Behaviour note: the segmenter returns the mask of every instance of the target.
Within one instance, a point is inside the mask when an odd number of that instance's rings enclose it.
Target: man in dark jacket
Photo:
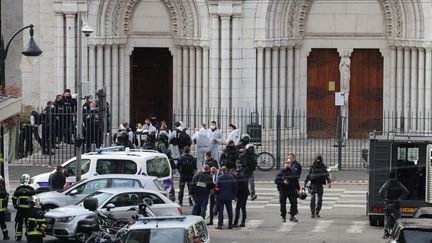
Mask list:
[[[247,199],[250,194],[248,184],[248,179],[241,174],[237,174],[237,173],[235,170],[233,176],[235,177],[237,184],[237,192],[236,196],[237,200],[235,212],[235,217],[233,227],[245,227],[246,217],[247,217],[246,208]],[[240,216],[240,211],[241,209],[242,216],[242,220],[239,226],[238,223]]]
[[[204,164],[203,171],[199,173],[193,177],[192,182],[190,193],[194,200],[194,205],[192,211],[192,215],[201,215],[205,220],[206,213],[209,197],[210,192],[214,186],[212,178],[210,174],[210,167]]]
[[[38,197],[37,196],[33,196],[33,200],[31,204],[31,207],[29,211],[29,216],[26,222],[27,230],[26,234],[28,243],[43,243],[43,237],[45,236],[46,220],[44,216],[44,212],[40,209],[40,201]]]
[[[311,182],[309,186],[309,191],[312,196],[310,204],[311,214],[311,218],[320,217],[319,213],[321,209],[322,205],[323,191],[323,187],[328,181],[328,187],[331,188],[331,181],[326,167],[323,162],[322,156],[318,155],[315,159],[308,173],[304,182],[304,187],[306,188],[309,181]]]
[[[239,173],[248,181],[249,189],[252,201],[256,199],[257,197],[255,193],[254,171],[255,171],[257,164],[257,157],[254,151],[254,146],[251,144],[247,144],[244,151],[240,156],[238,163],[238,165]]]
[[[179,182],[179,186],[178,201],[180,206],[184,205],[183,204],[183,199],[185,183],[186,185],[187,183],[188,191],[190,191],[190,186],[194,175],[196,170],[197,170],[196,159],[191,155],[190,154],[190,149],[188,146],[184,147],[184,154],[179,160],[177,164],[177,166],[180,176]],[[191,198],[189,196],[189,202],[190,206],[194,206],[193,205]]]
[[[400,218],[400,200],[408,197],[409,193],[408,189],[401,183],[397,179],[395,171],[391,171],[389,178],[381,188],[380,187],[379,193],[381,197],[384,201],[384,206],[385,206],[384,210],[385,214],[384,221],[384,234],[383,238],[386,239],[390,236],[390,231],[393,227],[395,222]]]
[[[227,146],[223,151],[220,158],[220,165],[222,166],[226,166],[228,170],[235,169],[236,167],[236,163],[239,158],[239,153],[233,141],[230,141]]]
[[[8,201],[9,197],[9,193],[6,190],[4,177],[0,176],[0,225],[4,238],[3,236],[3,240],[9,240],[8,232],[6,222],[5,216],[7,209]]]
[[[209,166],[210,168],[214,167],[219,168],[218,162],[214,159],[213,159],[211,155],[211,151],[207,151],[206,153],[205,151],[205,162],[204,164]]]
[[[59,164],[56,168],[56,172],[52,173],[49,178],[49,183],[51,187],[51,190],[63,190],[64,186],[66,182],[66,179],[63,173],[63,167],[60,165]]]
[[[19,242],[22,238],[23,225],[27,220],[30,214],[31,203],[34,195],[36,194],[36,191],[30,186],[30,182],[31,178],[28,174],[23,174],[20,179],[21,185],[16,188],[12,198],[13,206],[17,211],[15,219],[15,240]]]
[[[210,203],[209,212],[210,210],[209,223],[206,225],[213,225],[213,219],[215,215],[216,217],[218,212],[217,203],[217,194],[216,187],[219,177],[223,174],[222,170],[223,168],[226,172],[226,167],[221,168],[221,171],[217,170],[219,169],[215,167],[211,167],[210,169],[210,173],[212,177],[212,179],[214,186],[211,191],[209,201],[210,199]]]
[[[297,203],[298,191],[300,190],[299,181],[300,175],[298,171],[300,169],[301,174],[301,167],[299,168],[297,167],[301,165],[295,165],[295,156],[291,153],[288,158],[288,161],[284,163],[284,168],[279,173],[276,177],[275,183],[279,192],[280,212],[281,212],[282,222],[286,222],[286,213],[287,215],[286,206],[286,201],[288,197],[290,204],[290,210],[289,214],[291,214],[290,221],[295,222],[299,222],[294,216],[298,214]]]
[[[223,221],[223,217],[224,205],[227,209],[228,219],[228,229],[232,229],[233,219],[232,202],[235,198],[237,193],[237,184],[235,178],[229,174],[225,173],[218,178],[218,182],[215,190],[217,191],[217,197],[218,211],[219,209],[218,216],[218,225],[215,229],[222,229]]]

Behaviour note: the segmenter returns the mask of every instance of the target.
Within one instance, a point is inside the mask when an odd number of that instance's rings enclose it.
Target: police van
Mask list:
[[[86,153],[81,156],[81,179],[84,179],[99,175],[112,174],[131,174],[157,177],[166,187],[167,192],[170,192],[172,184],[172,172],[170,163],[168,158],[165,154],[152,150],[130,149],[120,146],[114,147],[102,148],[95,152]],[[31,186],[38,192],[50,191],[49,176],[56,170],[31,177]],[[76,157],[75,157],[62,164],[66,178],[66,183],[70,185],[76,182],[76,174],[77,168]]]
[[[409,190],[409,197],[401,201],[400,210],[402,217],[413,217],[419,207],[423,207],[432,206],[432,134],[427,135],[423,134],[395,133],[388,132],[379,134],[372,132],[369,137],[369,151],[368,160],[369,188],[367,196],[367,213],[371,226],[384,225],[384,202],[379,194],[379,190],[384,183],[388,180],[390,171],[395,171],[398,180]]]

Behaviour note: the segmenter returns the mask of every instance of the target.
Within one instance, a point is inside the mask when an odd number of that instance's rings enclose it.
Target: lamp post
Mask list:
[[[81,29],[82,24],[81,13],[78,14],[79,19],[79,23],[81,30],[79,33],[78,49],[79,49],[78,63],[78,67],[77,90],[78,88],[77,97],[77,135],[76,148],[77,146],[76,155],[76,182],[81,181],[81,158],[82,152],[81,147],[83,144],[84,139],[82,133],[82,124],[83,120],[82,107],[82,53],[82,34],[88,37],[93,33],[93,29],[86,23]]]

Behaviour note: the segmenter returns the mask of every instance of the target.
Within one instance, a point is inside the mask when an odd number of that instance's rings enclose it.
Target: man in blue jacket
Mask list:
[[[215,189],[217,193],[217,203],[219,212],[218,213],[218,225],[215,229],[222,229],[223,221],[223,214],[224,206],[226,206],[228,217],[228,229],[233,229],[233,217],[232,202],[235,198],[237,193],[237,185],[236,181],[234,177],[227,173],[227,169],[224,165],[220,170],[224,173],[219,177],[217,185]]]

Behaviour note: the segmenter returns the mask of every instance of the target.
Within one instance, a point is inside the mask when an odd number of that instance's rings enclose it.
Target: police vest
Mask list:
[[[16,196],[17,204],[18,208],[25,208],[27,209],[31,207],[32,197],[33,196],[18,196],[17,198]]]
[[[4,198],[0,198],[0,213],[3,212],[5,212],[7,207],[7,203],[8,199],[7,201],[7,196]]]
[[[42,218],[30,217],[29,216],[27,223],[27,236],[34,236],[43,235],[42,231],[46,228],[46,222],[45,218],[41,217]]]

